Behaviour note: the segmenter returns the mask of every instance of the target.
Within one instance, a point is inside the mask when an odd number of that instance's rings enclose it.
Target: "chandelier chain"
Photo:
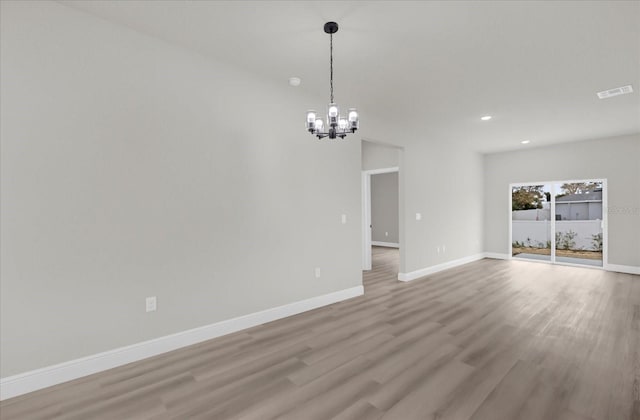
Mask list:
[[[331,32],[330,37],[330,103],[334,103],[334,99],[333,78],[333,35]]]

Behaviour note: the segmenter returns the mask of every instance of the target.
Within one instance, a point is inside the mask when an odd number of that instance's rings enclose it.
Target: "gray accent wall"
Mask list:
[[[54,2],[1,2],[0,70],[1,170],[0,376],[5,377],[251,313],[361,285],[361,145],[357,137],[348,141],[318,141],[303,130],[304,111],[312,104],[325,104],[326,97],[306,97],[303,91],[267,79]],[[157,296],[157,312],[145,313],[146,296]],[[322,278],[314,278],[314,267],[321,268]],[[348,224],[341,224],[341,215],[346,213]]]
[[[395,243],[399,243],[399,196],[398,171],[393,173],[377,174],[371,175],[371,208],[372,230],[372,241]]]
[[[640,267],[640,134],[626,136],[569,143],[537,148],[522,148],[524,150],[484,155],[484,211],[485,251],[504,254],[509,253],[509,223],[510,219],[509,196],[509,183],[591,179],[608,179],[608,208],[602,209],[608,214],[608,259],[610,264]]]

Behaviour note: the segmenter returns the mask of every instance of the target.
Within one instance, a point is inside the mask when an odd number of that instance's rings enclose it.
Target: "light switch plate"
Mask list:
[[[422,217],[421,213],[416,213],[416,220],[418,220],[418,221],[422,219]]]
[[[151,296],[153,297],[147,297],[146,300],[146,312],[150,312],[158,310],[157,309],[157,300],[155,296]]]

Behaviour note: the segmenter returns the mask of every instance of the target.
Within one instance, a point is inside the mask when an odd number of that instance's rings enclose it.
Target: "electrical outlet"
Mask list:
[[[321,271],[319,267],[315,268],[315,276],[316,278],[320,278],[321,276]]]
[[[146,312],[150,312],[158,310],[157,309],[157,300],[155,296],[151,296],[153,297],[147,297],[146,300]]]
[[[388,232],[385,232],[385,236],[388,236]]]

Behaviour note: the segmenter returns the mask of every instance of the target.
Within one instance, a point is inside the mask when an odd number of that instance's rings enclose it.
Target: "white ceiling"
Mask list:
[[[489,152],[640,132],[640,2],[634,1],[528,1],[472,1],[468,2],[406,1],[87,1],[64,1],[60,2],[243,68],[281,83],[286,90],[289,76],[302,77],[301,88],[315,95],[328,96],[328,36],[321,30],[325,21],[336,20],[341,26],[334,39],[336,101],[343,106],[358,106],[364,123],[375,115],[398,127],[412,126],[415,138],[460,141],[478,151]],[[603,100],[597,99],[596,91],[632,84],[635,93]],[[491,122],[480,122],[481,115],[493,115]],[[526,139],[532,142],[525,147],[519,142]]]

